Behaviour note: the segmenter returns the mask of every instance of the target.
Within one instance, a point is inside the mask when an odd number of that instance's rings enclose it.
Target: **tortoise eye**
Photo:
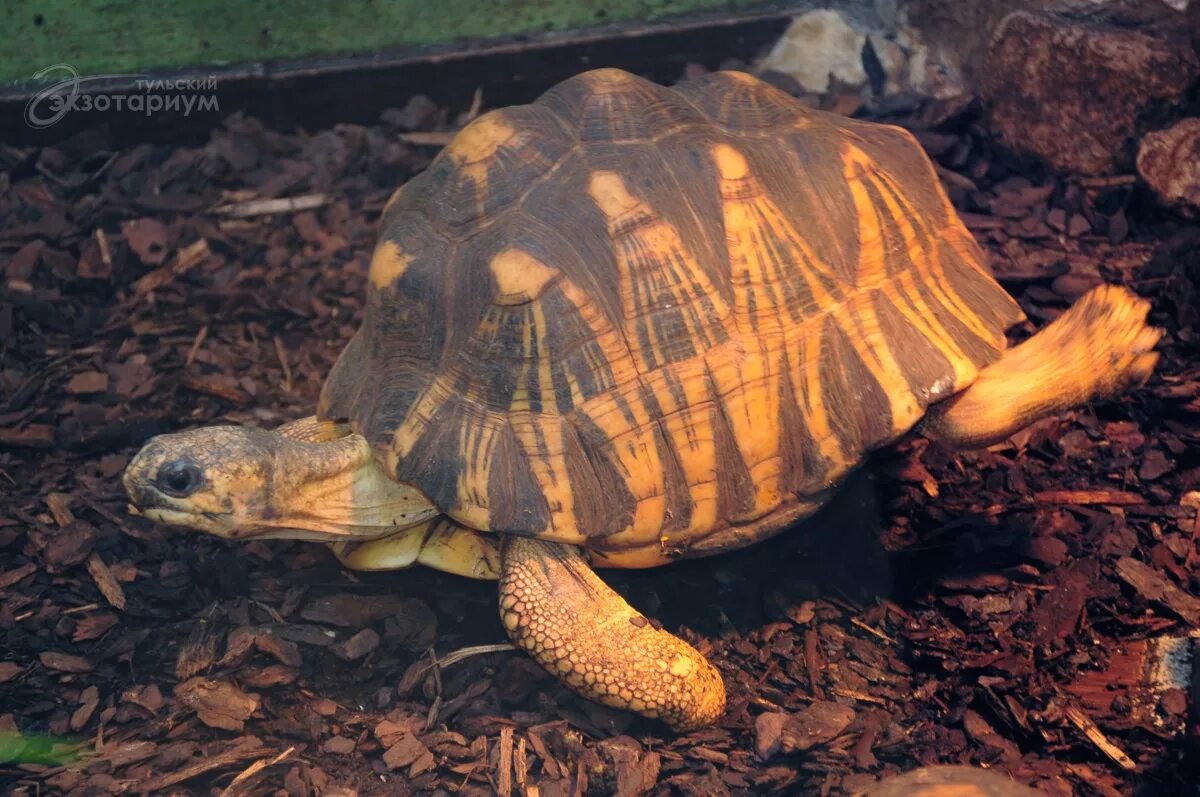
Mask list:
[[[185,460],[175,460],[164,464],[160,469],[156,479],[158,488],[168,495],[181,498],[191,495],[200,487],[202,480],[202,474],[200,468],[192,462]]]

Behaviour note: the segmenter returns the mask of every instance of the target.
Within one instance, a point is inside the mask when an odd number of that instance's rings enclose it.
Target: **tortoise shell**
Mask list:
[[[468,124],[422,174],[401,187],[384,210],[381,237],[372,258],[364,323],[338,360],[322,392],[319,415],[351,421],[397,480],[417,486],[455,522],[477,530],[537,536],[583,546],[616,564],[630,550],[655,550],[642,564],[741,547],[813,511],[865,453],[900,437],[918,422],[927,406],[966,387],[1005,348],[1005,330],[1024,316],[986,270],[982,252],[953,211],[930,162],[911,135],[897,128],[817,112],[749,75],[724,71],[666,89],[619,70],[603,69],[564,81],[532,104],[493,111]]]

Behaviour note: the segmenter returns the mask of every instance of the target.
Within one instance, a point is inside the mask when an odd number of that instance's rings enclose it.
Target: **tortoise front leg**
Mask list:
[[[715,723],[725,707],[725,690],[720,674],[697,650],[671,634],[658,629],[614,592],[592,570],[577,547],[512,536],[504,542],[500,580],[500,617],[512,641],[531,655],[544,669],[590,700],[662,720],[679,732]]]
[[[982,370],[976,382],[961,393],[930,409],[921,430],[928,436],[958,447],[981,447],[1001,440],[1040,419],[1093,400],[1111,397],[1128,388],[1146,382],[1159,357],[1152,351],[1162,332],[1146,324],[1149,304],[1121,286],[1102,286],[1090,291],[1056,320]]]

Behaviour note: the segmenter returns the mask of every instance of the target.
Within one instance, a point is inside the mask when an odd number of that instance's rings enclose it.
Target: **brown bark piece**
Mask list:
[[[1117,574],[1146,600],[1164,605],[1194,627],[1200,627],[1200,599],[1183,590],[1157,571],[1144,563],[1131,557],[1122,557],[1116,564]]]
[[[307,621],[352,628],[365,626],[375,621],[392,616],[397,613],[404,603],[404,598],[382,595],[373,595],[367,596],[344,593],[322,596],[311,601],[301,609],[300,616]]]
[[[104,392],[108,389],[109,379],[105,372],[81,372],[73,375],[68,383],[66,388],[67,392],[76,395],[84,395]]]
[[[110,605],[119,610],[124,610],[126,605],[126,598],[122,587],[98,553],[93,553],[89,558],[87,564],[88,570],[101,593]]]
[[[1145,503],[1145,498],[1140,495],[1126,491],[1104,490],[1047,490],[1038,492],[1034,496],[1035,503],[1042,504],[1098,505],[1133,505]]]
[[[147,217],[122,222],[121,229],[130,247],[142,262],[148,265],[157,265],[162,263],[167,254],[168,230],[159,220]]]
[[[347,661],[355,661],[364,657],[373,651],[379,646],[380,640],[379,634],[370,628],[362,630],[345,640],[330,647],[330,652]]]
[[[176,771],[151,778],[138,785],[140,793],[154,795],[162,793],[171,787],[213,771],[227,768],[241,761],[260,757],[274,752],[271,748],[265,747],[254,737],[245,737],[232,744],[207,754],[195,762]]]
[[[196,711],[201,721],[210,727],[234,731],[242,731],[246,720],[255,712],[259,704],[259,696],[241,690],[227,682],[210,680],[202,677],[196,677],[177,685],[174,690],[175,697],[184,705]]]
[[[91,672],[95,666],[87,659],[79,656],[53,651],[46,651],[38,656],[43,665],[52,670],[67,673],[82,673]]]

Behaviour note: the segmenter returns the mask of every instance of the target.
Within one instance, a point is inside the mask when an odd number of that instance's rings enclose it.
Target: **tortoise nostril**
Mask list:
[[[159,470],[156,480],[157,486],[160,490],[168,495],[181,498],[189,496],[198,489],[202,481],[202,475],[199,467],[194,463],[187,460],[175,460],[164,464]]]

